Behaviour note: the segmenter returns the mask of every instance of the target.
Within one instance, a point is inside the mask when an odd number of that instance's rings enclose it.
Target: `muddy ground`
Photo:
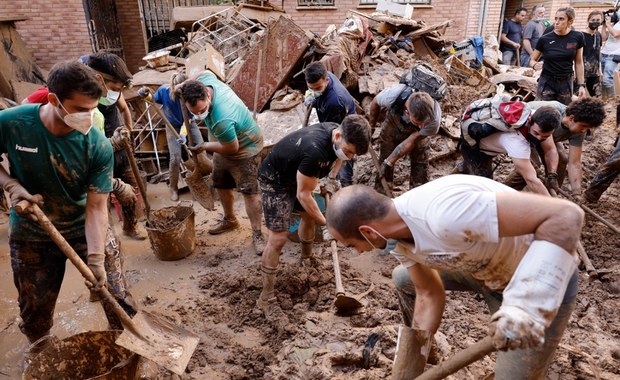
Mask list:
[[[312,267],[299,266],[300,247],[297,243],[289,242],[284,249],[277,279],[277,297],[287,318],[270,324],[254,306],[262,286],[259,270],[260,259],[251,249],[250,226],[239,198],[235,206],[242,225],[237,231],[217,236],[209,236],[206,229],[223,215],[219,203],[215,211],[207,211],[195,202],[197,247],[192,255],[182,260],[171,262],[160,262],[152,252],[149,241],[139,242],[122,239],[126,273],[133,294],[141,308],[197,333],[201,339],[182,379],[384,379],[389,377],[400,316],[397,300],[391,281],[391,271],[397,263],[395,259],[378,251],[360,254],[342,246],[338,247],[345,290],[351,294],[363,293],[373,285],[373,291],[362,299],[366,306],[354,316],[337,316],[334,304],[335,289],[331,253],[326,243],[316,244],[316,259]],[[588,216],[581,240],[601,277],[592,279],[582,270],[577,306],[548,375],[549,379],[620,379],[620,236]],[[485,337],[489,314],[481,297],[464,292],[449,292],[443,321],[436,337],[438,361]],[[19,379],[19,363],[27,342],[17,327],[19,316],[8,256],[6,219],[2,217],[0,227],[0,374],[0,379]],[[53,332],[62,339],[82,331],[106,329],[105,317],[97,304],[89,302],[86,288],[75,270],[69,267],[57,307]],[[599,165],[609,156],[616,135],[615,116],[610,116],[601,130],[585,145],[584,164],[584,181],[588,183]],[[620,181],[616,181],[593,209],[613,223],[620,226]],[[493,374],[494,354],[449,377],[453,379],[491,379]],[[148,186],[150,205],[155,209],[170,205],[165,184]],[[359,157],[356,173],[357,181],[373,184],[370,157]],[[438,136],[431,139],[432,156],[454,150],[454,142],[447,137]],[[452,171],[456,156],[432,163],[432,179]],[[396,189],[402,191],[408,189],[405,160],[397,168]],[[464,103],[471,91],[453,89],[452,97]],[[446,113],[457,116],[460,108],[451,104],[446,106]],[[500,179],[507,171],[508,161],[504,160],[498,170]],[[170,379],[177,376],[162,370],[159,378]],[[191,200],[188,190],[181,194],[182,199]]]

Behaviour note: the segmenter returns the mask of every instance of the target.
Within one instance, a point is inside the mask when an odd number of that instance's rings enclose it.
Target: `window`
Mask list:
[[[392,2],[402,4],[410,4],[414,5],[419,4],[429,5],[431,2],[431,0],[389,0]],[[360,0],[359,5],[363,6],[368,5],[378,5],[378,0]]]
[[[324,7],[328,6],[331,7],[335,6],[335,0],[298,0],[297,2],[297,6],[300,7]]]

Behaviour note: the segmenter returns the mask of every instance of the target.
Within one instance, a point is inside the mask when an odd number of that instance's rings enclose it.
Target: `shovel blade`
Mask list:
[[[195,334],[172,324],[153,315],[144,311],[140,311],[131,319],[140,335],[135,335],[127,329],[117,338],[116,344],[138,354],[179,375],[183,374],[192,355],[196,348],[200,338]]]
[[[338,294],[335,300],[335,305],[339,313],[350,313],[364,306],[359,300],[353,297],[350,297],[343,294]]]
[[[194,198],[206,209],[211,211],[215,209],[213,197],[210,189],[204,177],[196,170],[189,175],[184,179],[189,188]]]

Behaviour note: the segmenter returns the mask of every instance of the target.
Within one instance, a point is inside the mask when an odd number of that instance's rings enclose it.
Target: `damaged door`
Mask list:
[[[102,51],[116,54],[124,59],[124,55],[116,7],[116,0],[83,0],[83,5],[85,12],[91,45],[94,52]]]

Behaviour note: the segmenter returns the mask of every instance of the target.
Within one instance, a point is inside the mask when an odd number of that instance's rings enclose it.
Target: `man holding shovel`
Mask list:
[[[102,94],[95,71],[75,61],[59,63],[52,68],[48,78],[49,96],[47,105],[34,104],[19,106],[0,112],[0,152],[8,155],[11,176],[0,166],[0,186],[10,194],[12,207],[22,200],[41,204],[42,210],[83,260],[87,263],[97,280],[97,284],[89,284],[96,289],[105,285],[106,281],[104,246],[108,220],[107,204],[108,194],[112,189],[113,153],[111,145],[102,133],[92,128],[94,111]],[[39,352],[52,343],[54,339],[50,333],[55,305],[64,276],[66,257],[39,225],[26,214],[20,216],[13,207],[10,218],[9,246],[15,286],[18,292],[21,320],[20,328],[31,344],[25,355],[25,364]]]
[[[345,117],[341,125],[329,122],[316,124],[289,134],[276,143],[260,167],[259,178],[266,225],[269,230],[268,242],[262,255],[261,270],[263,274],[263,289],[256,304],[265,312],[267,317],[277,309],[277,301],[275,295],[275,275],[279,265],[279,256],[288,236],[292,209],[300,210],[301,220],[298,231],[301,244],[301,256],[302,260],[311,258],[316,223],[323,226],[326,222],[312,194],[320,179],[329,175],[333,180],[338,172],[341,163],[368,151],[370,142],[370,130],[367,121],[360,115],[350,115]]]
[[[583,223],[583,213],[578,206],[569,201],[520,192],[486,178],[473,176],[450,175],[425,184],[394,199],[390,199],[365,186],[351,186],[336,193],[327,209],[326,217],[330,233],[340,242],[354,247],[361,252],[385,247],[388,239],[395,239],[399,242],[391,253],[402,263],[392,272],[405,324],[401,329],[392,379],[415,378],[423,371],[433,335],[439,327],[445,303],[445,290],[475,291],[484,296],[492,314],[489,331],[498,352],[495,379],[539,379],[544,377],[574,307],[577,288],[576,257],[574,253]],[[410,349],[416,335],[420,347]],[[415,354],[404,355],[405,347]]]
[[[181,96],[197,123],[206,125],[209,132],[209,141],[189,148],[196,153],[206,152],[213,154],[213,184],[217,191],[223,207],[224,217],[219,223],[208,231],[211,234],[220,234],[240,227],[233,209],[235,186],[243,194],[246,210],[252,229],[252,241],[256,253],[261,254],[265,244],[261,229],[262,212],[257,177],[261,151],[263,147],[263,133],[253,119],[251,113],[240,98],[224,83],[218,80],[213,73],[206,71],[193,80],[186,80],[180,89]]]

